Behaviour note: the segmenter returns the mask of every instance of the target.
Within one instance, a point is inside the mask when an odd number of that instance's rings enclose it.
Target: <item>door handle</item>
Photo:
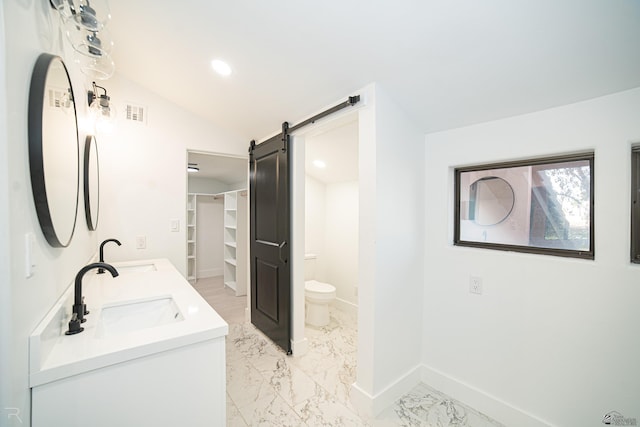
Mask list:
[[[278,253],[280,262],[285,263],[285,265],[288,261],[288,259],[283,259],[283,249],[287,246],[287,242],[285,241],[284,241],[278,245]]]

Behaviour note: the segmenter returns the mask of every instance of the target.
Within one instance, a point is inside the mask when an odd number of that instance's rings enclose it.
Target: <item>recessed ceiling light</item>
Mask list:
[[[320,160],[315,160],[311,163],[316,167],[322,169],[326,168],[326,164],[324,161]]]
[[[199,167],[197,167],[197,163],[189,163],[187,169],[188,172],[192,173],[199,172]]]
[[[220,75],[225,77],[230,75],[232,71],[230,66],[225,61],[218,59],[216,59],[211,61],[211,65],[214,70],[215,71]]]

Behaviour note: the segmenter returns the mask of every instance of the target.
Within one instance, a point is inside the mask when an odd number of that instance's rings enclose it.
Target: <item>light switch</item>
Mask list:
[[[180,221],[176,219],[172,220],[171,221],[171,232],[179,232],[180,228]]]

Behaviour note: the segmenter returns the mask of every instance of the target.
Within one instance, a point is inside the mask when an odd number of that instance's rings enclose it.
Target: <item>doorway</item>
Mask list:
[[[336,288],[336,299],[331,304],[337,309],[357,315],[359,212],[358,149],[358,122],[354,120],[339,124],[319,134],[307,137],[305,141],[305,255],[315,255],[315,272],[305,271],[305,279],[313,279],[330,284]]]
[[[247,315],[248,245],[248,202],[247,191],[248,177],[247,170],[249,160],[245,157],[236,157],[199,151],[188,150],[186,209],[187,213],[187,278],[197,291],[211,303],[221,316],[230,323],[244,321]],[[236,318],[241,306],[242,318]],[[234,316],[227,320],[224,316]]]
[[[317,124],[303,132],[295,133],[292,145],[292,308],[293,315],[292,332],[293,355],[302,355],[307,352],[309,344],[305,330],[305,255],[316,255],[316,279],[336,287],[336,298],[330,305],[330,309],[347,313],[357,319],[359,274],[359,167],[359,112],[354,110],[333,116],[331,120]]]

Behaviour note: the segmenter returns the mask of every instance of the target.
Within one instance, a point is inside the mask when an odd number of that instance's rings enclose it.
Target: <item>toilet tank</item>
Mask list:
[[[317,255],[313,254],[305,254],[304,267],[304,275],[305,281],[311,280],[315,278],[315,268]]]

